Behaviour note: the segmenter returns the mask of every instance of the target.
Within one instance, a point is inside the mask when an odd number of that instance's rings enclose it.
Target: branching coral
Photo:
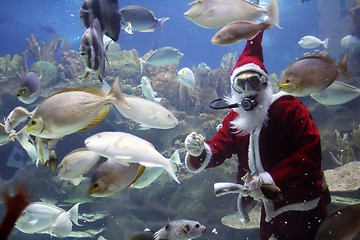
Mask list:
[[[56,53],[59,49],[61,45],[63,37],[55,34],[52,40],[47,44],[41,40],[40,44],[36,39],[34,35],[35,34],[31,34],[29,38],[27,38],[28,47],[29,53],[30,53],[32,57],[34,62],[39,61],[45,61],[53,63],[55,63],[55,55]]]
[[[355,155],[353,150],[351,146],[350,145],[348,138],[348,134],[346,133],[345,133],[341,136],[339,131],[337,130],[335,130],[337,144],[338,150],[338,154],[336,154],[336,157],[331,151],[330,154],[335,163],[339,165],[343,165],[347,163],[351,162],[355,160]]]

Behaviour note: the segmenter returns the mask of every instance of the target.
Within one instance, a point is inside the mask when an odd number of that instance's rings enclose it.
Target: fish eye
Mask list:
[[[29,122],[33,125],[36,125],[37,123],[38,122],[34,119]]]
[[[197,223],[195,226],[195,228],[199,228],[200,226],[201,225]]]
[[[286,79],[286,83],[290,83],[290,79]]]

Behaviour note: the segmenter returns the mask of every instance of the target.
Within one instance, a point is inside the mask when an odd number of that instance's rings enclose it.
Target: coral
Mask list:
[[[337,146],[338,147],[338,151],[339,153],[335,156],[331,151],[330,154],[331,156],[334,161],[340,166],[353,161],[355,160],[355,155],[353,150],[350,145],[348,138],[348,134],[346,133],[343,134],[343,136],[341,136],[339,131],[337,130],[335,130]]]
[[[120,45],[116,43],[113,43],[108,46],[107,55],[108,64],[106,66],[106,75],[112,77],[120,77],[120,79],[125,79],[131,81],[127,83],[139,84],[140,83],[130,82],[135,79],[136,79],[140,82],[141,77],[140,73],[139,60],[139,55],[135,49],[129,50],[121,50]]]
[[[28,44],[28,50],[33,59],[34,62],[42,60],[43,61],[52,62],[50,63],[55,63],[55,55],[59,49],[61,45],[62,41],[62,35],[60,38],[59,36],[55,34],[52,40],[46,45],[46,43],[42,41],[39,43],[36,39],[34,35],[35,34],[31,34],[29,38],[26,39]]]
[[[71,80],[73,80],[82,75],[83,75],[84,71],[84,67],[82,62],[80,56],[79,52],[72,50],[64,50],[59,64],[57,66],[59,70],[64,76],[64,78]]]
[[[17,54],[16,54],[12,57],[9,55],[4,55],[6,56],[0,58],[0,74],[1,74],[5,77],[10,78],[17,77],[21,77],[25,70],[24,66],[24,62],[23,57]]]
[[[58,75],[58,70],[54,64],[49,62],[43,61],[38,61],[34,63],[32,67],[32,70],[42,76],[41,78],[43,87],[44,86],[48,86],[48,85],[56,83]]]
[[[359,150],[360,148],[360,125],[356,128],[354,124],[353,129],[351,135],[354,143]]]

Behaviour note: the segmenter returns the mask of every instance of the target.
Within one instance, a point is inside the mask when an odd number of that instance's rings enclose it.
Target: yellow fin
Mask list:
[[[92,122],[88,125],[82,129],[76,132],[79,132],[89,129],[98,124],[106,117],[109,112],[110,108],[110,104],[106,104],[104,107]]]
[[[139,167],[136,175],[134,179],[127,187],[129,187],[139,179],[144,172],[145,171],[145,167],[143,165],[139,165]]]

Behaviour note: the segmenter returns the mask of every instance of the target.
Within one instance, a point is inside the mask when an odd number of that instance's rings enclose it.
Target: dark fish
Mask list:
[[[360,234],[360,204],[350,206],[346,207],[335,212],[323,221],[318,230],[315,240],[349,240],[353,239]]]
[[[89,28],[93,20],[98,18],[103,32],[114,41],[117,41],[119,37],[121,17],[119,11],[119,7],[118,0],[84,0],[80,9],[80,18],[86,28]]]
[[[47,25],[41,25],[39,22],[40,30],[41,31],[50,35],[56,35],[54,34],[58,35],[57,34],[56,30],[52,27]]]
[[[34,72],[28,72],[22,79],[19,87],[17,90],[17,94],[16,94],[20,101],[24,103],[29,104],[33,103],[37,98],[38,97],[40,92],[41,78]]]
[[[99,78],[101,82],[103,78],[105,70],[105,65],[106,51],[104,47],[103,39],[103,35],[99,21],[96,18],[88,29],[83,34],[80,48],[80,52],[81,58],[85,67],[85,73],[84,78],[87,78],[89,72],[94,72]]]
[[[132,6],[127,6],[119,10],[121,17],[121,28],[131,35],[134,32],[153,32],[158,24],[162,28],[163,23],[169,19],[168,17],[157,19],[155,18],[154,13],[150,10],[141,6],[131,5]]]
[[[144,231],[133,235],[128,238],[128,240],[153,240],[154,234],[154,232],[150,231]]]
[[[3,201],[6,207],[6,212],[4,217],[0,226],[0,239],[4,240],[8,239],[9,236],[17,220],[20,216],[23,211],[28,205],[30,202],[30,195],[28,191],[28,190],[24,184],[19,184],[16,188],[13,196],[10,196],[8,189],[4,189],[2,193],[3,199]]]

